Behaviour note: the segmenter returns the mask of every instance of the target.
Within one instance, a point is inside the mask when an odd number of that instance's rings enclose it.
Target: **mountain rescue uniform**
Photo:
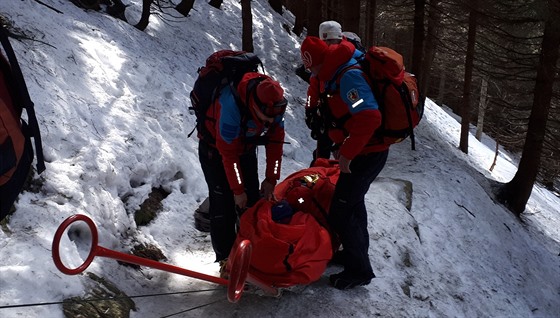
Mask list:
[[[388,154],[389,145],[381,143],[374,136],[374,132],[381,124],[381,115],[376,101],[366,79],[366,75],[356,66],[355,47],[344,39],[340,44],[327,46],[319,38],[308,36],[301,45],[302,58],[306,66],[318,79],[325,90],[321,93],[326,95],[327,106],[323,114],[329,128],[328,134],[333,143],[339,147],[338,156],[341,172],[332,198],[328,221],[334,232],[338,234],[343,247],[344,271],[330,276],[331,285],[339,289],[346,289],[369,284],[375,276],[371,266],[368,253],[369,245],[369,234],[367,228],[367,213],[364,198],[371,184],[385,165]]]
[[[326,132],[318,131],[313,131],[313,129],[317,130],[317,123],[311,122],[318,119],[316,114],[321,112],[317,109],[321,107],[321,100],[320,96],[322,91],[324,91],[324,87],[320,86],[323,84],[316,76],[311,76],[310,78],[305,108],[306,114],[306,123],[311,130],[312,128],[312,138],[317,140],[317,144],[316,148],[313,152],[313,159],[310,166],[312,166],[317,158],[322,158],[329,159],[331,155],[331,151],[333,150],[333,143],[332,141]],[[362,59],[366,56],[361,50],[356,49],[352,57],[357,61]]]
[[[213,248],[216,254],[216,261],[221,261],[227,258],[236,237],[235,227],[238,217],[235,198],[246,196],[246,205],[238,207],[240,212],[256,203],[263,193],[270,196],[280,176],[283,143],[285,134],[283,113],[286,107],[286,101],[283,96],[283,91],[278,82],[274,81],[268,76],[256,73],[247,73],[240,82],[236,91],[228,85],[220,91],[219,96],[207,112],[206,127],[215,141],[215,144],[203,138],[199,141],[199,158],[209,190],[210,233]],[[259,191],[258,163],[256,151],[257,144],[265,144],[266,152],[266,167],[265,178]]]
[[[317,109],[320,108],[321,99],[319,94],[324,90],[316,76],[310,76],[308,83],[310,84],[307,92],[306,115],[306,123],[312,131],[312,138],[317,140],[317,144],[316,148],[313,152],[313,159],[310,166],[312,166],[317,158],[324,158],[329,159],[334,146],[327,133],[322,129],[318,129],[317,123],[311,122],[317,118]],[[360,39],[355,33],[349,32],[342,32],[342,27],[337,21],[324,21],[319,26],[319,30],[320,38],[328,45],[341,43],[343,39],[347,40],[352,39],[350,42],[357,48],[354,53],[353,57],[357,60],[365,58],[363,46],[361,46]]]

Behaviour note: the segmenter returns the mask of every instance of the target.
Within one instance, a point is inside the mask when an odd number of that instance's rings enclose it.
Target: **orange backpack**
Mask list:
[[[0,25],[0,40],[8,58],[7,60],[0,50],[0,221],[7,215],[20,192],[29,174],[34,156],[30,138],[34,137],[37,156],[37,170],[40,174],[45,168],[38,125],[28,91],[16,58],[8,39],[6,30]],[[20,118],[25,107],[29,124]]]
[[[423,115],[424,106],[420,97],[417,81],[414,75],[405,71],[402,55],[389,48],[372,46],[368,49],[364,59],[359,62],[363,71],[369,76],[371,88],[378,103],[380,111],[382,115],[382,124],[375,134],[388,144],[400,142],[410,136],[413,150],[415,149],[414,129],[420,121]]]

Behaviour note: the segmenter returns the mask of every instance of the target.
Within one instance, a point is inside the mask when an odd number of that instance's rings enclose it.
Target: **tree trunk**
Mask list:
[[[210,0],[210,2],[208,4],[212,6],[217,9],[220,9],[223,2],[223,0]]]
[[[375,43],[375,26],[376,8],[377,8],[376,4],[376,0],[369,0],[371,1],[366,1],[366,5],[365,10],[366,10],[365,21],[365,34],[361,35],[362,37],[362,42],[363,46],[367,48],[371,46]]]
[[[253,25],[252,21],[251,4],[251,0],[241,0],[242,12],[242,51],[253,52],[254,50],[252,34],[252,29]]]
[[[114,17],[122,20],[126,22],[128,22],[128,21],[125,15],[125,11],[126,7],[122,2],[121,0],[112,0],[112,5],[108,5],[106,9],[106,12],[110,15]]]
[[[182,0],[175,8],[179,13],[186,17],[189,13],[191,9],[192,9],[194,4],[194,0]]]
[[[319,25],[322,21],[322,9],[321,11],[322,4],[321,0],[307,0],[307,14],[308,18],[307,29],[307,35],[318,36],[319,32]]]
[[[151,5],[153,2],[153,0],[143,0],[141,18],[139,22],[135,25],[136,28],[142,31],[144,31],[147,26],[148,26],[151,7]]]
[[[524,211],[532,190],[538,172],[548,118],[550,110],[553,87],[557,71],[556,67],[560,48],[560,3],[556,0],[549,0],[548,16],[545,26],[537,72],[537,76],[534,90],[533,103],[529,120],[527,135],[518,169],[513,179],[508,183],[502,186],[498,193],[498,200],[518,217]]]
[[[303,30],[306,26],[307,20],[307,6],[302,3],[301,4],[301,0],[287,0],[287,8],[294,14],[295,18],[294,26],[292,32],[298,36],[301,36]]]
[[[360,0],[345,0],[343,7],[343,18],[342,23],[343,27],[343,31],[349,31],[354,33],[359,34],[360,18]]]
[[[437,7],[439,6],[440,0],[430,0],[429,3],[428,27],[427,37],[424,43],[424,53],[423,62],[420,68],[421,77],[419,79],[419,85],[422,101],[420,102],[424,103],[428,91],[431,74],[431,69],[435,55],[437,44],[438,31],[441,17],[440,11]]]
[[[470,8],[469,19],[468,40],[465,67],[465,73],[463,91],[463,96],[461,114],[461,128],[460,143],[459,147],[462,152],[468,155],[468,145],[470,122],[470,115],[471,107],[470,103],[473,66],[476,37],[477,19],[477,14],[476,10],[477,6],[477,1],[473,1]]]
[[[280,0],[270,0],[268,1],[270,5],[273,10],[281,15],[282,15],[283,11],[282,5],[282,1]]]
[[[444,103],[445,93],[445,85],[447,77],[447,72],[445,68],[444,68],[441,75],[439,84],[438,95],[437,100],[441,107]]]
[[[483,76],[481,86],[480,99],[479,104],[477,124],[477,128],[475,136],[477,140],[481,141],[483,130],[485,113],[487,108],[487,96],[488,80],[487,76]]]
[[[425,0],[414,0],[414,22],[413,41],[412,64],[411,70],[418,78],[420,83],[422,81],[421,66],[423,58],[424,42],[425,37],[424,28],[424,16]]]

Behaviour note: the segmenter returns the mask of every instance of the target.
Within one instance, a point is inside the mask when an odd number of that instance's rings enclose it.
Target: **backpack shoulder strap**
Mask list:
[[[256,88],[258,84],[264,80],[265,80],[265,77],[256,77],[251,79],[250,79],[247,84],[245,100],[244,104],[241,99],[237,98],[239,100],[238,103],[242,116],[242,126],[246,126],[248,119],[247,113],[251,111],[248,109],[249,105],[249,101],[251,97],[256,97]]]
[[[328,91],[325,89],[325,92],[321,93],[321,98],[326,99],[326,95],[330,93],[340,93],[340,82],[343,75],[348,71],[354,69],[358,69],[363,71],[362,67],[359,62],[352,64],[348,65],[342,68],[335,73],[334,79],[327,83],[325,87],[331,87],[334,80],[335,86],[334,90]],[[350,112],[348,112],[339,118],[334,118],[334,116],[330,113],[330,109],[326,106],[323,110],[330,119],[331,123],[331,126],[340,128],[344,127],[345,122],[351,118],[352,116]],[[369,83],[368,79],[365,80]]]
[[[8,34],[6,29],[0,25],[0,40],[8,58],[11,67],[14,80],[24,108],[25,108],[27,113],[29,122],[27,134],[34,137],[37,159],[37,170],[38,174],[42,173],[45,169],[44,157],[42,150],[42,143],[38,124],[34,109],[34,105],[31,99],[17,59],[12,47],[8,39]]]
[[[344,67],[338,70],[337,71],[334,75],[333,80],[327,82],[326,88],[327,87],[331,86],[334,81],[335,84],[335,88],[334,92],[338,91],[340,87],[340,82],[343,75],[349,70],[354,69],[358,69],[363,70],[358,61],[357,63],[351,64]]]

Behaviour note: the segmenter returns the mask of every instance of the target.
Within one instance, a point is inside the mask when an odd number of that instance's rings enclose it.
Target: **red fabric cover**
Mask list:
[[[337,161],[318,158],[313,167],[301,170],[292,174],[287,177],[275,187],[274,195],[279,200],[285,199],[290,205],[295,210],[310,214],[324,227],[330,232],[333,238],[337,237],[330,230],[327,221],[327,217],[333,193],[340,174],[340,170]]]
[[[302,284],[308,284],[320,278],[332,256],[330,237],[326,229],[321,226],[312,215],[301,212],[295,212],[288,224],[277,223],[272,220],[271,213],[272,202],[262,199],[251,208],[244,212],[240,219],[240,226],[236,241],[229,257],[233,257],[240,242],[246,238],[252,242],[252,255],[248,272],[266,284],[278,287],[287,287]]]

